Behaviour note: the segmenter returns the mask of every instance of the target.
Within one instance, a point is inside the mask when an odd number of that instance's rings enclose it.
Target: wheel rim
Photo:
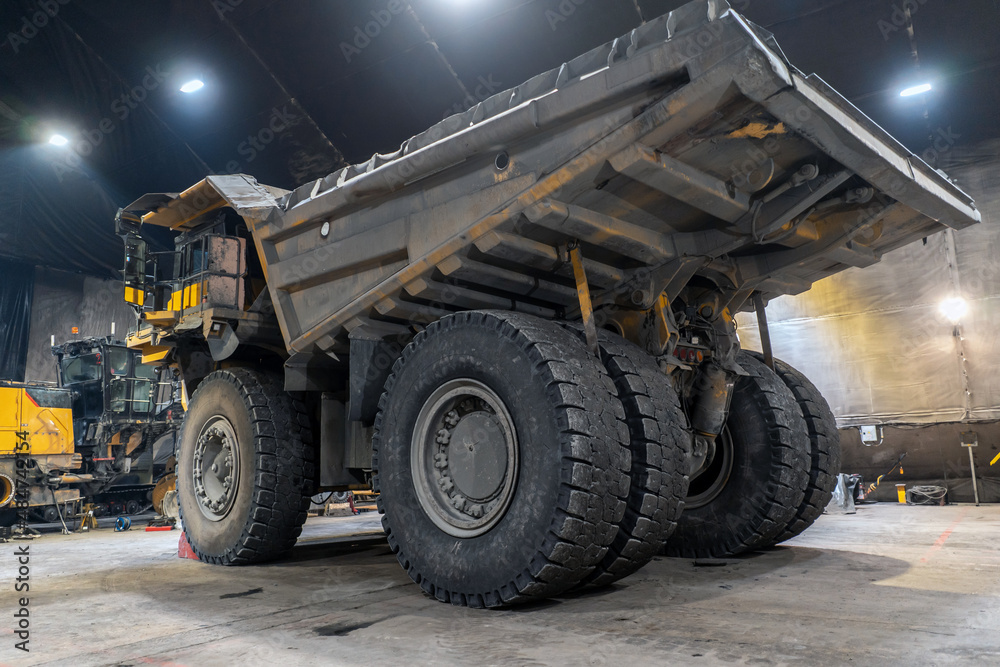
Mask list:
[[[734,454],[732,438],[727,426],[716,439],[716,448],[711,460],[704,470],[690,481],[688,495],[685,502],[685,509],[692,509],[704,506],[711,502],[722,492],[729,480],[733,466]]]
[[[231,423],[222,415],[215,415],[207,421],[201,430],[195,446],[193,458],[193,476],[195,496],[202,514],[211,521],[221,521],[232,508],[238,490],[240,456],[237,438]]]
[[[418,414],[411,443],[411,472],[418,501],[426,514],[440,529],[452,536],[467,538],[486,533],[502,519],[512,501],[518,470],[518,444],[512,420],[502,400],[486,385],[476,380],[464,378],[447,381],[429,396]]]
[[[15,487],[14,480],[10,477],[4,474],[0,473],[0,508],[6,507],[14,499],[15,491]]]

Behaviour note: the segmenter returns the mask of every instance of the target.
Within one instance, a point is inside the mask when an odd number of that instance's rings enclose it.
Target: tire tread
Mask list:
[[[473,607],[499,607],[559,594],[578,584],[601,561],[613,539],[623,515],[629,488],[628,472],[630,461],[624,415],[613,383],[599,363],[573,336],[555,324],[529,315],[503,311],[467,311],[437,320],[416,336],[397,359],[380,398],[373,442],[373,484],[376,492],[382,492],[379,459],[384,416],[400,372],[426,339],[444,330],[457,327],[486,327],[516,343],[532,361],[533,381],[542,381],[551,406],[559,411],[561,462],[559,506],[553,508],[549,528],[531,561],[510,576],[508,583],[493,590],[457,591],[431,581],[421,573],[397,537],[381,496],[377,502],[390,547],[413,581],[434,598],[457,605]],[[584,494],[586,502],[580,509],[579,494]]]
[[[672,383],[653,358],[636,345],[611,332],[599,331],[599,343],[603,364],[616,386],[629,429],[632,460],[630,490],[625,513],[616,536],[603,560],[584,582],[596,586],[608,585],[639,570],[662,550],[667,539],[673,532],[683,509],[689,481],[687,472],[690,437],[686,429],[687,421]],[[570,329],[582,337],[584,333],[573,324]]]
[[[667,541],[666,555],[690,558],[714,558],[732,556],[770,546],[793,518],[802,502],[807,487],[808,445],[806,426],[791,392],[774,372],[761,362],[741,353],[737,361],[750,375],[741,381],[750,382],[749,394],[756,411],[763,419],[770,444],[769,477],[759,481],[749,517],[731,516],[728,526],[706,526],[687,521],[688,514],[683,515],[673,539]]]
[[[265,562],[282,557],[291,550],[300,534],[307,515],[314,478],[314,451],[309,418],[305,404],[284,391],[279,377],[244,368],[233,368],[213,372],[202,381],[192,397],[193,403],[213,379],[228,382],[236,388],[244,402],[254,435],[255,466],[251,504],[241,536],[231,548],[221,555],[208,555],[200,550],[196,539],[189,538],[192,549],[201,561],[221,565],[244,565]]]
[[[809,432],[810,450],[809,481],[803,501],[795,515],[774,542],[776,544],[795,537],[811,526],[829,504],[841,468],[840,440],[835,417],[826,400],[812,382],[803,374],[785,362],[774,359],[774,370],[795,396]],[[763,363],[763,355],[755,352],[745,353]]]

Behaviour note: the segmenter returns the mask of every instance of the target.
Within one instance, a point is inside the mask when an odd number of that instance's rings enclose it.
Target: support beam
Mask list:
[[[826,253],[825,257],[833,261],[853,267],[862,268],[872,265],[880,261],[881,254],[875,252],[869,247],[853,241],[848,241],[847,243],[831,250]]]
[[[819,240],[795,248],[763,255],[742,257],[738,259],[741,275],[748,279],[758,276],[766,277],[774,275],[786,269],[814,261],[832,251],[836,254],[838,248],[846,247],[858,233],[882,220],[901,206],[897,201],[884,206],[875,206],[871,215],[866,216],[847,229],[842,228],[825,231]],[[851,248],[859,253],[870,252],[876,262],[879,258],[875,252],[865,246],[857,245]],[[831,257],[835,262],[843,259]]]
[[[533,223],[618,253],[639,260],[649,266],[677,256],[678,252],[669,236],[629,222],[582,207],[553,200],[547,199],[525,211],[526,217]]]
[[[545,271],[554,271],[560,275],[572,277],[572,271],[567,257],[553,246],[530,239],[505,232],[492,231],[475,242],[477,249],[489,255]],[[585,259],[584,262],[590,283],[602,288],[612,288],[621,283],[625,276],[620,270],[602,263]]]
[[[591,298],[581,252],[579,246],[575,243],[568,249],[574,273],[579,299],[580,310],[588,349],[594,356],[599,356],[598,342]]]
[[[842,170],[831,175],[817,178],[787,189],[781,194],[770,199],[765,197],[760,206],[748,212],[734,225],[734,229],[744,234],[749,234],[758,242],[800,216],[807,213],[814,205],[839,187],[853,175],[849,170]]]
[[[774,359],[769,332],[764,302],[760,292],[754,292],[753,297],[753,301],[757,317],[758,327],[764,359],[764,363],[772,370],[774,370]]]
[[[609,162],[615,171],[667,195],[728,222],[735,222],[748,211],[750,204],[748,194],[715,177],[667,155],[640,144],[635,144],[611,158]]]
[[[377,303],[375,307],[381,315],[407,321],[411,324],[425,325],[451,314],[453,311],[405,301],[397,297],[386,297]]]
[[[473,260],[463,255],[451,255],[435,266],[439,271],[446,276],[474,284],[486,285],[511,293],[554,303],[564,306],[574,304],[577,298],[575,290],[571,287],[547,280],[530,276],[523,273]]]
[[[348,331],[351,338],[376,339],[382,339],[392,336],[408,336],[413,333],[408,326],[399,324],[381,321],[362,316],[357,316],[346,322],[345,327]]]
[[[555,318],[556,312],[552,309],[542,307],[505,297],[482,292],[465,287],[420,278],[404,285],[404,290],[413,296],[433,302],[460,309],[493,309],[510,310],[527,313],[547,318]]]

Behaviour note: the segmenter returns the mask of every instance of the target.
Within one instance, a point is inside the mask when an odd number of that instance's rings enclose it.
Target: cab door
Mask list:
[[[23,389],[12,387],[0,387],[0,455],[12,455],[15,451],[15,446],[18,441],[17,432],[22,431],[21,422],[21,408]]]

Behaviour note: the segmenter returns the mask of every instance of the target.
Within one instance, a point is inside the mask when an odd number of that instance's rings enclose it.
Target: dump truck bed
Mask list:
[[[698,0],[443,121],[405,142],[394,154],[378,155],[287,193],[260,185],[247,175],[211,176],[186,192],[155,201],[142,221],[182,229],[193,229],[208,211],[227,205],[237,209],[251,227],[289,353],[342,350],[350,332],[363,327],[383,332],[434,320],[458,309],[485,308],[516,310],[552,318],[572,316],[579,302],[567,249],[578,244],[595,304],[649,302],[648,285],[683,285],[698,276],[767,298],[804,291],[815,281],[849,267],[876,263],[883,253],[948,227],[960,228],[980,220],[971,198],[893,139],[816,76],[806,76],[789,64],[771,37],[718,0]]]

